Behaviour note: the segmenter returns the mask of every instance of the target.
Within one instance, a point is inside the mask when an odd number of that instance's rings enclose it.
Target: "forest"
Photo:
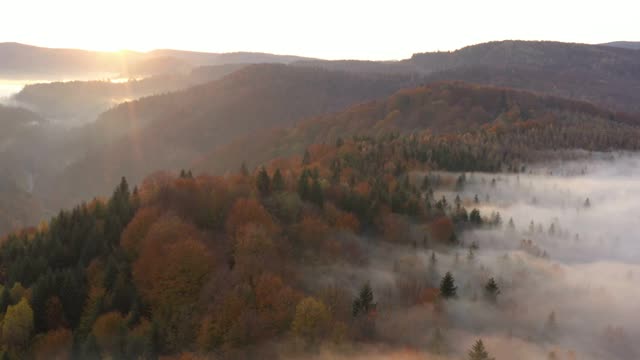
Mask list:
[[[251,173],[243,166],[238,173],[225,177],[195,176],[184,170],[177,176],[166,173],[154,174],[132,191],[124,178],[109,199],[97,199],[55,216],[50,222],[8,236],[1,246],[4,319],[3,343],[9,356],[47,358],[53,353],[80,358],[98,358],[101,354],[119,358],[153,358],[185,349],[242,357],[257,351],[280,351],[268,347],[269,341],[297,338],[290,351],[302,351],[325,342],[338,343],[374,339],[376,308],[372,291],[367,283],[360,284],[356,299],[348,295],[355,289],[317,288],[298,272],[311,266],[325,266],[339,261],[360,263],[367,260],[358,237],[365,234],[379,241],[426,246],[456,246],[454,219],[462,227],[482,226],[484,220],[477,210],[468,211],[457,202],[455,208],[444,199],[422,201],[420,194],[433,192],[428,179],[413,184],[404,167],[388,169],[383,154],[394,152],[390,144],[398,139],[385,139],[378,142],[370,140],[349,140],[330,148],[306,153],[302,162],[292,159],[288,166],[263,168]],[[424,237],[416,239],[407,232],[412,223],[425,225]],[[438,283],[433,281],[424,290],[434,304]],[[372,173],[389,173],[372,184]],[[414,296],[396,301],[414,303],[420,300]]]
[[[640,357],[640,328],[635,320],[640,251],[635,236],[640,188],[640,118],[635,100],[638,54],[632,50],[610,46],[543,42],[503,41],[476,45],[449,52],[419,53],[400,61],[335,61],[256,53],[206,53],[160,50],[144,53],[126,52],[121,56],[132,69],[162,69],[148,76],[123,82],[77,80],[27,85],[0,110],[0,359],[293,359],[561,360],[634,359]],[[53,58],[69,56],[91,70],[117,68],[113,54],[51,50]],[[0,50],[39,54],[43,49],[0,44]]]
[[[521,287],[478,263],[487,240],[474,239],[485,231],[516,237],[515,221],[485,209],[492,201],[481,192],[469,193],[482,184],[494,189],[505,181],[489,174],[503,168],[522,178],[538,171],[518,162],[517,152],[500,161],[491,154],[452,140],[443,147],[440,141],[409,135],[389,134],[378,137],[357,136],[308,147],[302,155],[273,160],[251,171],[244,163],[226,176],[194,175],[191,170],[154,173],[132,189],[124,177],[109,198],[93,200],[58,214],[48,222],[9,235],[0,246],[3,350],[9,358],[116,358],[296,358],[329,352],[341,354],[373,350],[369,347],[404,348],[412,356],[431,356],[435,359],[461,353],[450,337],[461,324],[458,313],[461,300],[501,312],[518,311],[515,295]],[[418,311],[425,320],[420,326],[428,342],[394,329],[405,315]],[[529,258],[548,259],[550,253],[528,238],[515,247]],[[468,351],[472,359],[489,359],[488,351],[479,337]],[[522,270],[520,282],[527,284],[538,270]],[[551,311],[545,326],[556,329],[558,320]],[[380,266],[392,274],[390,280],[375,274]],[[547,233],[563,233],[559,225],[551,224]],[[577,201],[579,207],[591,207],[589,199]],[[624,336],[611,329],[614,340]],[[569,358],[576,358],[575,350],[568,349]],[[489,171],[488,175],[473,175],[478,171]],[[530,223],[532,236],[539,231]],[[557,358],[553,349],[548,358]]]

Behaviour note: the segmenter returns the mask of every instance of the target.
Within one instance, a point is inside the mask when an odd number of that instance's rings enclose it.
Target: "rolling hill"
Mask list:
[[[63,198],[76,200],[104,193],[123,175],[135,183],[153,171],[179,169],[217,147],[228,143],[239,137],[293,125],[305,118],[339,110],[362,101],[386,97],[401,88],[415,85],[414,79],[407,76],[373,76],[282,65],[252,65],[216,81],[193,87],[183,91],[148,97],[123,104],[101,115],[96,122],[82,129],[83,134],[76,137],[88,143],[75,148],[90,148],[86,156],[60,172],[60,177],[43,190],[45,194],[58,194]],[[100,174],[99,178],[86,174]]]
[[[251,167],[266,163],[270,160],[304,153],[305,149],[314,144],[333,144],[340,138],[344,139],[353,136],[367,136],[376,137],[391,133],[406,134],[428,132],[429,137],[436,136],[464,141],[465,137],[474,137],[509,152],[531,152],[550,150],[571,149],[608,150],[608,148],[637,149],[640,137],[640,117],[611,112],[588,103],[508,89],[467,84],[459,82],[440,82],[413,89],[401,90],[387,99],[374,101],[354,106],[342,112],[326,114],[304,122],[296,126],[238,140],[229,145],[220,147],[197,162],[194,167],[199,171],[219,173],[235,169],[238,163],[244,162]],[[531,126],[538,129],[538,133],[521,138],[523,130]],[[503,138],[496,138],[485,133],[487,129],[499,129]],[[548,139],[539,138],[541,133],[548,133]]]
[[[18,93],[11,98],[16,102],[35,111],[44,117],[69,125],[81,125],[93,121],[101,113],[123,102],[157,94],[185,89],[189,87],[218,79],[246,66],[245,64],[226,64],[224,65],[201,66],[182,73],[160,74],[137,80],[133,79],[126,82],[113,82],[105,80],[54,82],[27,85]]]
[[[640,50],[640,42],[628,41],[617,41],[615,42],[604,43],[600,45],[615,47],[630,49],[635,50]]]
[[[259,62],[282,63],[305,60],[301,57],[255,53],[211,53],[169,50],[157,50],[145,53],[132,51],[108,52],[103,52],[74,49],[64,49],[48,48],[26,45],[18,43],[0,43],[0,78],[9,79],[63,80],[68,79],[98,79],[106,77],[132,77],[188,70],[198,66],[228,64],[233,63],[254,63]]]
[[[418,74],[427,75],[426,81],[457,80],[482,84],[516,88],[580,100],[588,101],[619,111],[640,112],[640,52],[619,47],[542,41],[498,41],[469,46],[455,51],[445,52],[418,53],[407,59],[395,62],[314,61],[310,62],[296,62],[301,66],[317,66],[327,68],[361,72]]]

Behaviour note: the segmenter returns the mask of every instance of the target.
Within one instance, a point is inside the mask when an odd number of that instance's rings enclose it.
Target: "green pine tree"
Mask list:
[[[263,166],[258,173],[256,177],[256,186],[261,196],[268,196],[271,190],[271,180],[265,168]]]
[[[373,292],[371,287],[368,282],[364,284],[359,293],[359,295],[354,301],[352,307],[352,313],[354,317],[356,317],[362,314],[367,314],[375,308]]]
[[[481,339],[479,339],[472,347],[468,354],[469,356],[469,360],[494,360],[494,358],[491,358],[485,348],[483,343]]]
[[[457,298],[457,287],[455,284],[454,278],[450,272],[447,272],[441,281],[440,290],[441,296],[445,299]]]
[[[489,279],[489,280],[485,286],[485,296],[489,301],[493,303],[497,302],[497,298],[501,291],[500,290],[494,278],[493,277]]]

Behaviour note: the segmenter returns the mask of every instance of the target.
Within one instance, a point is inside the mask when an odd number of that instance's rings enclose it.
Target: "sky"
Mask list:
[[[0,42],[17,42],[49,47],[83,48],[93,50],[119,50],[126,49],[144,51],[160,48],[168,48],[214,52],[253,51],[334,59],[352,59],[389,60],[406,58],[417,52],[449,50],[487,41],[511,39],[597,43],[621,40],[640,41],[640,27],[637,22],[637,15],[640,11],[640,2],[633,0],[592,1],[554,0],[521,1],[513,0],[459,0],[455,1],[405,0],[329,0],[317,1],[295,0],[211,0],[207,1],[125,0],[98,1],[92,0],[7,0],[0,7]]]

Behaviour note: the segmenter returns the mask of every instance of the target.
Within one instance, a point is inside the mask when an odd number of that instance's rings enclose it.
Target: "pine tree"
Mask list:
[[[359,295],[353,302],[352,309],[352,313],[354,317],[356,317],[362,314],[366,315],[375,308],[374,299],[372,289],[368,282],[364,284],[359,293]]]
[[[451,273],[447,272],[441,281],[440,290],[441,296],[445,299],[457,298],[457,287],[455,286],[455,282],[453,277]]]
[[[489,280],[485,286],[485,296],[489,301],[493,303],[497,302],[497,298],[501,291],[500,290],[494,278],[493,277],[489,279]]]
[[[461,191],[464,187],[466,182],[466,178],[465,174],[461,174],[457,179],[456,184],[456,189],[457,191]]]
[[[261,196],[268,196],[271,190],[271,180],[265,168],[263,166],[260,171],[258,173],[256,177],[256,186]]]
[[[469,356],[469,360],[494,360],[494,358],[489,357],[489,355],[485,348],[483,343],[481,339],[479,339],[472,347],[468,354]]]
[[[431,185],[429,177],[429,175],[425,175],[422,182],[421,187],[421,189],[424,191],[428,191],[426,190],[430,189]]]
[[[474,208],[470,213],[469,217],[469,221],[473,223],[478,225],[482,224],[482,219],[479,210]]]
[[[285,190],[285,184],[284,179],[279,168],[275,170],[275,172],[272,179],[272,190],[275,192],[280,192]]]
[[[469,246],[467,257],[468,262],[473,262],[475,259],[474,247],[472,245],[470,248]]]

